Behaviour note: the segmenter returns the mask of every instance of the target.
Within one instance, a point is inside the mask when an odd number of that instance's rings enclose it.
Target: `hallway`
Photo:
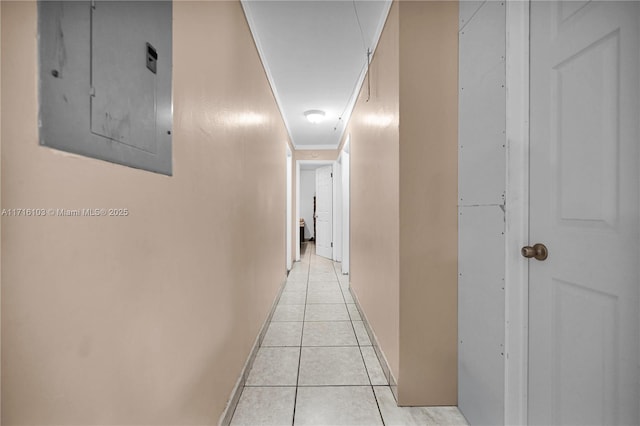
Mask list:
[[[293,267],[260,347],[234,415],[231,425],[332,425],[466,425],[465,419],[455,407],[425,407],[399,408],[378,360],[360,314],[349,291],[348,277],[338,272],[340,265],[315,254],[315,245],[306,242],[301,258]]]

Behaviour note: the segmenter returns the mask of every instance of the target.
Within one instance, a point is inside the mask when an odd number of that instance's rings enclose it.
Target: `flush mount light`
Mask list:
[[[319,123],[323,121],[325,117],[325,112],[320,110],[309,110],[304,112],[304,114],[308,121],[315,124],[315,123]]]

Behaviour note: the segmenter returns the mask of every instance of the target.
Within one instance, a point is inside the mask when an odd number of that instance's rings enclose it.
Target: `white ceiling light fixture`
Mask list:
[[[325,118],[325,112],[321,110],[309,110],[304,112],[304,114],[308,121],[315,124],[318,123],[322,122]]]

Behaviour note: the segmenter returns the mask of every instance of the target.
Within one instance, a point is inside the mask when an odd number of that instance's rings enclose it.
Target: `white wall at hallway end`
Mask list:
[[[316,174],[315,170],[300,170],[300,217],[304,218],[305,222],[305,226],[304,239],[307,240],[313,236],[313,199],[315,195]]]

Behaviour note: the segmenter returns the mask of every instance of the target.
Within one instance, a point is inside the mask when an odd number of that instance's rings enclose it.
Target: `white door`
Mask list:
[[[350,222],[349,224],[350,212],[349,173],[349,153],[345,150],[342,154],[342,233],[342,274],[349,274],[350,251],[350,244],[349,240],[350,232]],[[347,146],[349,139],[345,145]]]
[[[334,173],[333,180],[333,215],[332,219],[333,225],[333,234],[332,241],[334,242],[333,247],[333,260],[337,262],[342,262],[342,218],[343,220],[342,211],[342,195],[341,160],[339,157],[338,161],[334,162],[333,173]]]
[[[332,166],[327,166],[316,169],[316,254],[331,259],[332,257],[332,214],[333,189],[332,174]]]
[[[530,243],[544,243],[549,251],[545,261],[530,259],[529,306],[529,424],[534,425],[640,425],[639,356],[639,190],[639,36],[640,4],[636,2],[536,2],[531,3],[530,102]]]

